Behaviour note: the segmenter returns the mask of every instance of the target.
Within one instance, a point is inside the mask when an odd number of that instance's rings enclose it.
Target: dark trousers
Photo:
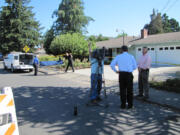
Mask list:
[[[68,64],[65,71],[66,73],[70,65],[72,67],[73,73],[74,71],[73,63],[72,62],[68,62]]]
[[[149,97],[149,85],[148,81],[149,75],[149,70],[145,70],[141,69],[140,73],[139,71],[138,81],[139,91],[139,95],[143,96],[144,93],[145,97]]]
[[[126,102],[127,102],[129,107],[132,107],[133,105],[133,74],[128,72],[120,72],[119,75],[120,94],[121,102],[121,106],[125,107],[126,106]]]
[[[34,64],[34,75],[37,76],[38,70],[38,65],[36,64]]]

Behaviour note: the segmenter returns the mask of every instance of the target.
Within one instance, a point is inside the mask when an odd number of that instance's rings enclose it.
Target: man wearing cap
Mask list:
[[[149,97],[149,85],[148,81],[149,75],[149,71],[151,64],[151,58],[148,54],[148,49],[147,47],[143,47],[142,54],[142,55],[139,60],[138,63],[138,68],[139,74],[138,79],[139,93],[138,97],[143,97],[144,95],[144,99],[148,99]]]
[[[137,65],[134,56],[130,55],[128,52],[128,47],[126,46],[122,46],[121,51],[122,49],[122,53],[121,54],[116,56],[113,60],[110,65],[113,71],[119,74],[119,82],[120,92],[121,104],[121,108],[124,109],[126,108],[126,101],[128,104],[128,109],[132,108],[133,106],[133,76],[132,72],[137,68]],[[118,66],[118,70],[114,67],[117,66]]]

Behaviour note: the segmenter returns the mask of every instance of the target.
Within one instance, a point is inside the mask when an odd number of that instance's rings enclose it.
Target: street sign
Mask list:
[[[31,49],[26,45],[23,49],[26,53]]]

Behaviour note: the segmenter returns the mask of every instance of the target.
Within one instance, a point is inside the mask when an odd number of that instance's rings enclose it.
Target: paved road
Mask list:
[[[116,94],[112,93],[108,93],[108,100],[110,107],[106,109],[101,107],[89,107],[89,108],[84,105],[88,94],[89,86],[89,79],[85,76],[75,74],[67,73],[69,74],[49,75],[39,74],[39,76],[33,76],[33,73],[12,73],[2,70],[2,66],[0,63],[0,87],[9,86],[13,86],[18,121],[19,125],[20,135],[90,135],[139,135],[143,134],[164,135],[175,135],[180,133],[180,114],[155,105],[147,104],[139,101],[135,101],[135,108],[131,110],[121,110],[119,107],[119,98]],[[73,107],[76,103],[78,106],[78,117],[73,116]]]

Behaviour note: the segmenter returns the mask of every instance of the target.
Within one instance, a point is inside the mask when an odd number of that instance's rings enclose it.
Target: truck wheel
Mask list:
[[[14,72],[14,68],[12,64],[11,66],[11,72],[13,73]]]

